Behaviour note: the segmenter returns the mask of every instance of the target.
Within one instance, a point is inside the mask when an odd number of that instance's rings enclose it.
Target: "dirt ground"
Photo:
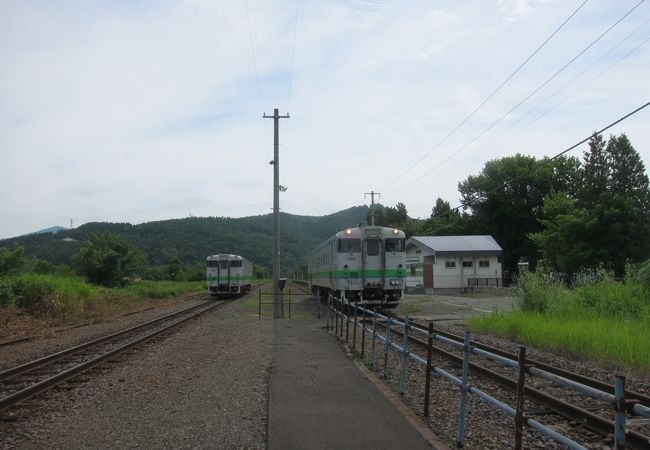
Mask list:
[[[488,293],[474,293],[470,294],[444,295],[405,294],[397,310],[398,314],[420,319],[451,324],[461,323],[464,319],[475,316],[489,314],[493,311],[507,312],[518,308],[518,299],[513,296],[495,295]]]

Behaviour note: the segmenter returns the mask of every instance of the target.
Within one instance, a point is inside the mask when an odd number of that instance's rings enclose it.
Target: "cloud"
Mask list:
[[[519,151],[540,156],[556,152],[639,105],[639,93],[650,89],[650,57],[646,46],[527,128],[528,119],[507,130],[522,115],[642,22],[642,7],[569,71],[479,140],[467,145],[630,7],[621,4],[589,4],[505,88],[441,145],[435,148],[576,6],[542,1],[453,2],[394,2],[348,1],[299,3],[296,40],[293,48],[296,2],[287,0],[278,2],[248,1],[249,17],[242,2],[187,1],[163,2],[0,2],[0,234],[0,238],[74,220],[146,221],[193,214],[238,216],[269,213],[272,202],[273,123],[261,114],[289,110],[291,118],[280,120],[280,182],[290,189],[281,195],[283,212],[321,215],[364,202],[363,192],[381,190],[385,204],[404,202],[411,213],[428,216],[437,195],[454,204],[458,197],[457,182],[479,171],[487,159]],[[644,143],[650,136],[641,115],[612,130],[626,131],[648,165],[650,156]],[[392,180],[428,152],[428,157],[397,181]],[[427,176],[407,189],[397,189],[426,172]],[[631,39],[619,49],[626,52],[640,41]],[[250,53],[253,35],[257,74]],[[599,68],[621,54],[603,60]]]

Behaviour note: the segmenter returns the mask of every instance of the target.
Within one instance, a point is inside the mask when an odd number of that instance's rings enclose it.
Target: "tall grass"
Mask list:
[[[176,297],[189,292],[201,291],[206,288],[202,282],[166,282],[144,281],[118,288],[105,288],[90,284],[80,277],[31,274],[24,274],[2,280],[2,294],[0,306],[21,308],[34,316],[61,317],[99,315],[104,312],[139,303],[146,299]]]
[[[521,310],[506,314],[494,313],[488,316],[469,319],[468,324],[473,330],[496,333],[525,343],[553,349],[564,353],[646,371],[650,371],[650,329],[647,325],[650,321],[650,290],[643,282],[631,277],[623,281],[615,281],[605,272],[584,273],[577,277],[570,288],[547,272],[541,271],[535,273],[524,273],[518,283]]]
[[[165,298],[176,297],[191,292],[195,292],[207,289],[204,281],[152,281],[148,280],[139,282],[117,289],[117,292],[124,293],[128,293],[144,299],[149,298]]]

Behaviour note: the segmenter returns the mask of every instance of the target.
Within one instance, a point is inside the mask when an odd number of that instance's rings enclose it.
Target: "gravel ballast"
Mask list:
[[[273,327],[271,320],[259,320],[243,307],[240,299],[191,321],[176,331],[136,349],[100,370],[81,377],[74,388],[61,388],[50,394],[45,407],[18,410],[16,420],[0,422],[3,448],[155,448],[266,448],[268,370],[272,354]]]

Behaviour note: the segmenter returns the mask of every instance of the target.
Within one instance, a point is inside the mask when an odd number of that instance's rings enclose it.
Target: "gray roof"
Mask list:
[[[473,235],[471,236],[413,236],[407,241],[407,245],[410,243],[423,245],[436,252],[473,252],[482,251],[500,252],[503,250],[491,235]]]

